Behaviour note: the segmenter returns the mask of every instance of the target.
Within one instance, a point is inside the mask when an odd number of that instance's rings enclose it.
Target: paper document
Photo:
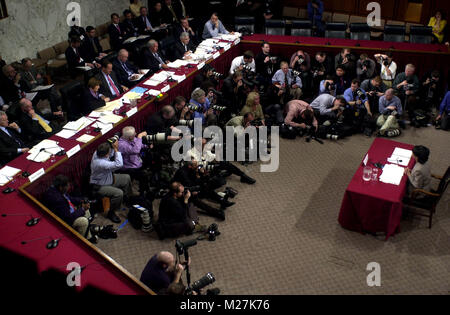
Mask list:
[[[130,81],[134,81],[133,82],[141,80],[144,76],[144,74],[134,74],[130,79]]]
[[[95,138],[95,137],[90,135],[84,134],[86,135],[83,135],[77,139],[76,139],[78,142],[87,143],[91,141],[91,140]]]
[[[143,95],[148,89],[141,87],[137,87],[133,88],[133,89],[128,92],[130,93],[134,93],[138,94]]]
[[[7,166],[4,166],[0,171],[0,186],[2,186],[6,184],[12,180],[14,176],[21,172],[21,170],[19,169]]]
[[[392,153],[391,157],[388,158],[387,161],[393,164],[397,164],[403,166],[407,166],[409,163],[412,155],[412,151],[400,148],[395,148],[394,152]]]
[[[161,92],[157,90],[151,89],[147,92],[147,93],[152,96],[159,96],[157,95],[161,94]]]
[[[91,67],[87,66],[84,66],[80,67],[76,67],[76,68],[84,71],[88,71],[92,69]]]
[[[47,161],[51,156],[53,154],[43,151],[39,151],[37,152],[36,152],[27,156],[27,159],[39,163]]]
[[[379,178],[381,182],[389,184],[399,185],[403,177],[404,173],[404,168],[401,167],[393,164],[386,164],[383,169],[381,176]]]
[[[54,85],[53,83],[52,85],[42,86],[38,86],[31,91],[31,92],[35,92],[47,90],[53,87]]]
[[[25,93],[25,98],[31,101],[33,100],[38,93],[36,92],[32,93]]]
[[[161,82],[151,79],[150,79],[146,81],[145,80],[144,85],[153,86],[159,86],[157,85],[161,84]]]
[[[106,103],[107,104],[103,107],[98,108],[94,111],[97,112],[112,112],[117,109],[120,109],[123,105],[121,99],[118,99],[113,101]],[[93,116],[91,117],[96,117],[94,116]],[[90,114],[89,116],[91,116]]]
[[[112,123],[113,124],[117,123],[123,119],[123,118],[124,117],[120,116],[114,114],[109,115],[105,116],[104,116],[97,120],[100,122],[106,124]]]
[[[63,129],[63,130],[56,134],[56,136],[66,139],[68,139],[75,135],[78,132],[76,131]]]
[[[190,63],[189,62],[184,60],[179,59],[175,61],[167,64],[168,67],[173,68],[179,68],[183,66],[185,66]]]

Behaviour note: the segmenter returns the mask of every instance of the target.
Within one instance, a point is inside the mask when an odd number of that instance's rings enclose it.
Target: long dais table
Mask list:
[[[89,166],[92,155],[100,144],[116,133],[121,131],[125,126],[132,126],[141,131],[149,116],[180,95],[190,97],[193,79],[199,72],[198,66],[169,69],[179,75],[186,75],[186,79],[180,83],[170,82],[170,90],[159,99],[155,97],[151,99],[142,98],[137,104],[138,112],[129,117],[120,114],[125,118],[113,126],[112,130],[103,134],[95,132],[95,124],[82,130],[68,140],[53,135],[50,139],[56,141],[66,152],[80,144],[81,150],[69,159],[66,155],[61,157],[56,156],[54,161],[49,160],[42,163],[36,163],[26,159],[26,155],[22,155],[12,161],[8,165],[28,172],[32,174],[41,169],[46,173],[30,184],[29,178],[22,177],[20,172],[10,183],[0,188],[2,191],[6,186],[17,190],[10,194],[0,194],[0,248],[24,257],[29,260],[35,262],[39,273],[49,270],[55,270],[64,274],[69,274],[65,267],[71,262],[75,262],[84,267],[81,286],[76,289],[80,291],[90,287],[112,294],[152,294],[154,293],[110,257],[79,235],[69,226],[41,204],[37,197],[49,187],[53,178],[59,174],[64,174],[70,177],[76,185],[82,185],[84,172]],[[231,64],[232,59],[239,55],[241,46],[237,43],[226,50],[222,49],[219,56],[206,62],[211,64],[218,72],[227,73]],[[86,144],[79,143],[76,139],[87,132],[96,137]],[[46,245],[53,239],[59,239],[59,245],[53,249],[47,249]],[[39,224],[29,227],[25,224],[32,218],[40,218]],[[136,86],[160,90],[168,83],[166,82],[156,87],[151,87],[141,83]],[[118,111],[122,113],[132,109],[125,107]]]

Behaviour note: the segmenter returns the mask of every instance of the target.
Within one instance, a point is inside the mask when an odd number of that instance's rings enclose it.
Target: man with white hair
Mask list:
[[[148,42],[146,46],[149,49],[144,49],[141,62],[144,69],[150,69],[153,73],[163,69],[168,69],[167,63],[170,63],[167,59],[159,50],[159,45],[157,41],[152,39]]]
[[[217,125],[217,116],[212,108],[210,108],[211,105],[209,100],[206,96],[206,92],[199,88],[198,88],[193,91],[191,95],[191,99],[188,105],[192,105],[198,108],[194,113],[194,119],[199,117],[202,121],[202,124],[213,125]]]
[[[22,137],[22,131],[20,127],[15,123],[10,123],[7,115],[4,111],[0,111],[0,165],[6,164],[21,154],[29,151],[27,145]]]
[[[113,66],[113,70],[117,77],[120,84],[129,88],[133,86],[137,83],[135,80],[138,74],[143,72],[129,62],[128,61],[129,54],[127,50],[121,49],[118,54],[118,57],[113,59],[112,62]]]
[[[179,264],[175,265],[175,258],[171,252],[163,251],[159,253],[154,255],[148,262],[143,271],[141,275],[140,280],[142,282],[154,291],[159,294],[164,293],[167,289],[171,283],[176,283],[180,282],[182,273],[185,269],[184,264],[180,262]]]
[[[408,111],[410,117],[412,120],[412,115],[414,110],[416,106],[416,96],[419,91],[420,86],[420,82],[418,78],[415,74],[416,69],[414,65],[408,64],[405,68],[405,72],[398,74],[393,83],[393,87],[397,95],[401,100],[403,105],[403,109]]]
[[[177,59],[192,59],[191,54],[195,51],[196,47],[192,42],[190,39],[189,33],[185,32],[181,33],[179,38],[180,40],[175,43],[174,52],[174,58]]]

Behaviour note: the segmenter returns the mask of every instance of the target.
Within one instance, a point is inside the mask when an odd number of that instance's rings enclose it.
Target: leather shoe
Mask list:
[[[121,219],[116,215],[114,211],[110,210],[107,215],[107,218],[111,220],[112,222],[117,224],[121,222]]]
[[[223,210],[224,209],[220,209],[216,215],[216,217],[222,221],[226,220],[225,219],[225,214]]]
[[[231,202],[225,199],[224,199],[220,202],[221,206],[226,207],[230,207],[234,205],[235,203],[236,202]]]
[[[242,175],[244,176],[241,176],[241,180],[239,180],[243,183],[252,184],[257,183],[255,182],[257,181],[252,178],[246,175]]]

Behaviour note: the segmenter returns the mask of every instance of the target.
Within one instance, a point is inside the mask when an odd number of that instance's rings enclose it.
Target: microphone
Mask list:
[[[46,244],[46,248],[50,250],[56,248],[59,244],[59,240],[60,242],[61,238],[56,239],[52,239],[52,237],[50,236],[45,236],[47,237],[43,237],[30,240],[22,241],[21,244],[24,245],[35,242],[41,240],[51,238],[51,241]]]
[[[40,217],[36,218],[32,217],[34,216],[30,214],[3,214],[0,216],[4,217],[15,216],[31,216],[29,217],[33,218],[26,222],[26,226],[31,227],[36,225],[40,222],[41,218]]]
[[[94,129],[94,132],[98,132],[96,133],[101,132],[101,128],[98,127],[98,122],[96,120],[95,124],[97,125],[97,128]]]
[[[66,153],[63,148],[62,148],[59,146],[55,147],[44,148],[44,150],[45,152],[53,155],[51,152],[47,151],[47,149],[51,149],[58,148],[62,150],[55,154],[57,156],[62,156]]]
[[[45,151],[45,148],[41,148],[39,152],[34,156],[34,159],[29,162],[24,172],[22,172],[22,176],[25,178],[27,178],[32,174],[28,172],[28,170],[34,160],[35,159],[39,156],[41,152]]]

